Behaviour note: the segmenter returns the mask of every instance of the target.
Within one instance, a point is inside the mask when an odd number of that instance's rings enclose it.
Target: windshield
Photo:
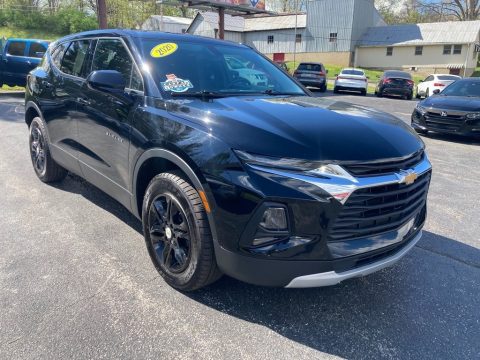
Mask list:
[[[351,75],[364,76],[364,72],[359,70],[346,69],[348,70],[342,70],[341,74],[346,75]]]
[[[480,81],[470,81],[457,81],[451,84],[444,89],[439,95],[459,96],[476,97],[480,97]]]
[[[275,65],[251,49],[234,45],[202,42],[166,42],[150,39],[143,39],[142,43],[145,61],[151,73],[162,92],[179,96],[198,93],[235,94],[258,94],[262,93],[273,94],[306,95],[301,87]]]

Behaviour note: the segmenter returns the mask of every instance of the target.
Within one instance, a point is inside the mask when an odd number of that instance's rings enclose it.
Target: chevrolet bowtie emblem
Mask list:
[[[399,182],[408,185],[410,185],[414,183],[418,177],[418,176],[419,175],[411,170],[409,171],[403,171],[399,174],[396,174],[399,176],[400,180]]]

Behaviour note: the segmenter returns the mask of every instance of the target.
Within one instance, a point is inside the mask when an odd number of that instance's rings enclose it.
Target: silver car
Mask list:
[[[344,90],[351,91],[359,91],[362,95],[366,95],[368,86],[368,79],[365,74],[363,70],[351,68],[345,68],[337,75],[335,80],[334,87],[334,93]]]

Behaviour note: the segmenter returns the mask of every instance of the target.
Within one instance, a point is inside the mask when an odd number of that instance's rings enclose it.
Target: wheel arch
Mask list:
[[[25,122],[29,128],[34,118],[38,116],[39,117],[44,121],[44,119],[41,111],[37,104],[32,101],[28,101],[25,107]]]
[[[153,148],[145,151],[138,159],[133,170],[132,183],[132,212],[140,219],[144,193],[151,179],[160,172],[172,170],[181,170],[196,190],[205,192],[205,188],[198,176],[189,164],[181,157],[172,151],[161,148]]]

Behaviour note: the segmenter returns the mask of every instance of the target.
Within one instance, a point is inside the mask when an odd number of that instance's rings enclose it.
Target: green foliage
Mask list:
[[[25,8],[21,9],[17,8],[5,9],[0,10],[0,27],[5,27],[9,29],[27,29],[35,33],[35,30],[45,33],[56,34],[62,36],[70,33],[83,31],[97,28],[97,20],[95,15],[88,15],[74,8],[69,7],[59,8],[56,12],[33,10],[25,11]],[[6,36],[4,33],[0,35]],[[39,38],[41,36],[33,36]]]

